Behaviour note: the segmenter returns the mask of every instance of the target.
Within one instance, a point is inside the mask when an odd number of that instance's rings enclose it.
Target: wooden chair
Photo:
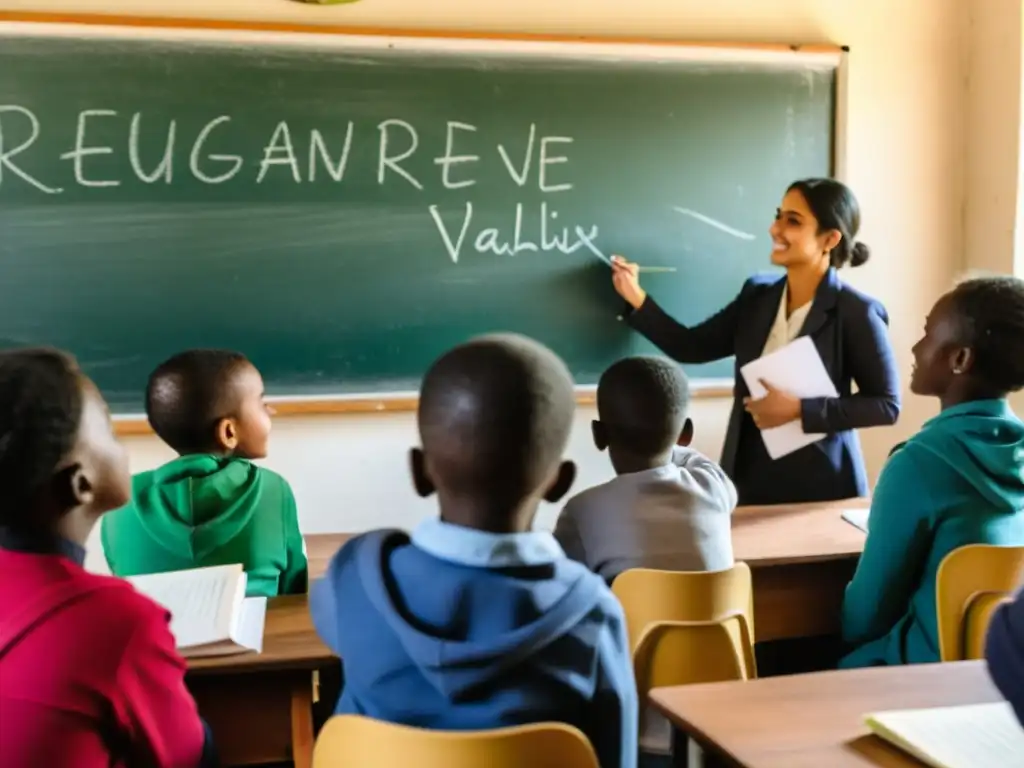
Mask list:
[[[961,547],[949,553],[940,564],[936,579],[937,619],[941,660],[945,662],[982,658],[984,649],[984,635],[995,608],[1002,599],[1009,596],[1019,585],[1018,580],[1024,572],[1024,547],[1013,547],[980,544]]]
[[[543,723],[480,731],[436,731],[393,724],[355,715],[343,715],[330,718],[321,730],[314,747],[313,768],[481,768],[599,768],[596,755],[586,736],[574,727],[559,723]]]
[[[739,562],[728,570],[713,572],[678,572],[647,569],[630,569],[619,575],[612,584],[612,590],[622,605],[626,617],[630,646],[635,662],[637,649],[644,634],[651,625],[668,622],[701,623],[714,622],[720,618],[743,614],[745,629],[751,640],[744,652],[745,678],[756,678],[756,665],[752,645],[755,636],[751,571],[745,563]]]

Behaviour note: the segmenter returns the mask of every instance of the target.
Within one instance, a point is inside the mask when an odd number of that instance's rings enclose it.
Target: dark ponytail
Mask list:
[[[858,201],[850,189],[843,183],[831,178],[810,178],[793,182],[787,191],[798,191],[803,197],[819,224],[819,233],[836,229],[842,236],[840,242],[829,254],[832,267],[840,268],[848,264],[852,267],[857,267],[867,262],[870,257],[870,249],[863,243],[855,240],[860,224],[860,213]]]

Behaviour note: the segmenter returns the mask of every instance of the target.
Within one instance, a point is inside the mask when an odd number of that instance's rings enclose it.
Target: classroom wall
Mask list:
[[[970,46],[1002,34],[1010,5],[1016,5],[1017,40],[1008,44],[1009,55],[1019,57],[1019,1],[909,0],[641,0],[523,0],[500,2],[473,0],[364,0],[350,5],[316,6],[280,0],[0,0],[2,9],[188,16],[346,24],[368,26],[625,35],[732,41],[831,42],[851,46],[847,114],[846,178],[861,199],[863,210],[862,239],[874,249],[871,263],[846,275],[853,284],[879,297],[890,310],[893,339],[905,385],[910,365],[909,349],[920,331],[925,312],[963,266],[967,75]],[[375,525],[411,526],[432,507],[414,496],[405,471],[406,450],[416,439],[412,414],[283,418],[276,423],[269,465],[288,476],[298,495],[302,525],[309,531],[353,530]],[[872,430],[862,436],[871,474],[876,475],[891,445],[917,429],[936,409],[932,403],[907,396],[900,423],[895,428]],[[570,454],[581,467],[581,486],[609,475],[606,459],[589,445],[591,410],[578,414]],[[699,448],[718,456],[730,403],[698,400],[693,409]],[[970,129],[1010,122],[1019,129],[1019,84],[1016,98],[1006,101],[999,92],[974,94],[986,117],[970,121]],[[128,443],[135,469],[150,468],[168,457],[154,438],[132,438]],[[1000,173],[992,193],[1016,197],[1016,179]],[[970,222],[971,231],[986,232],[989,213],[982,207]],[[970,6],[990,8],[982,26],[970,27]],[[549,526],[555,510],[545,509],[539,522]],[[764,211],[767,226],[773,211]]]

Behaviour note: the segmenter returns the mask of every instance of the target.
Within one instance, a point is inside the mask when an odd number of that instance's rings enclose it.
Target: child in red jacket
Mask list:
[[[83,570],[84,543],[101,514],[127,503],[130,485],[126,454],[114,435],[107,407],[100,393],[69,357],[52,350],[19,350],[0,353],[0,559],[0,768],[28,766],[195,768],[213,763],[208,735],[184,682],[185,664],[176,651],[166,611],[135,591],[127,582]]]

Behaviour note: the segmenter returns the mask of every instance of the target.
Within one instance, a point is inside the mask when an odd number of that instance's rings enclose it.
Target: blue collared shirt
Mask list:
[[[420,523],[411,534],[411,541],[416,547],[442,560],[471,567],[498,568],[549,565],[565,557],[565,553],[550,532],[530,531],[506,534],[491,533],[445,522],[434,517]]]

